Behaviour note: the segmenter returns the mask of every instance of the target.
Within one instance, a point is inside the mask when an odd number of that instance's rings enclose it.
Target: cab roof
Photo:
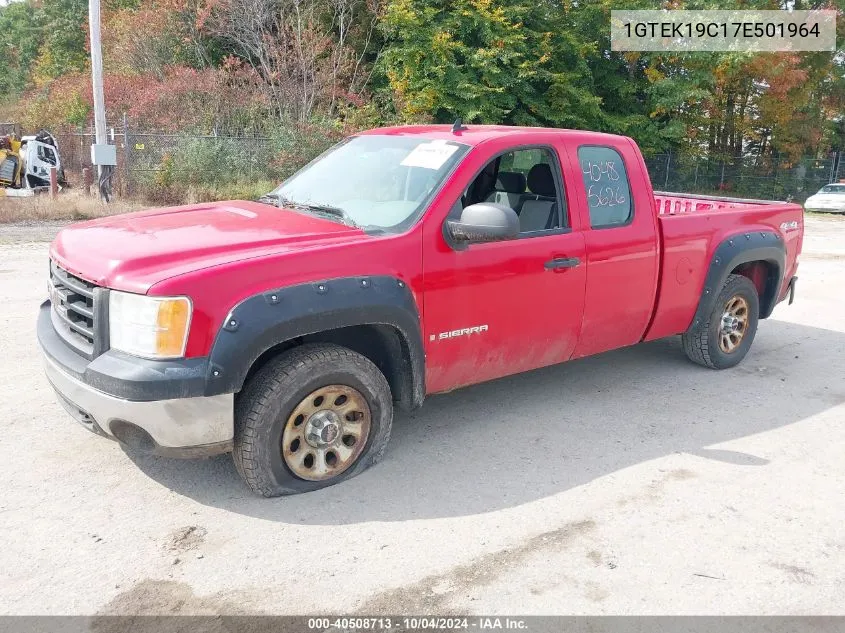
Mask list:
[[[471,146],[475,146],[492,139],[507,136],[518,136],[523,141],[535,136],[538,142],[550,136],[561,137],[559,136],[571,137],[572,140],[582,142],[586,139],[599,140],[603,138],[618,140],[625,137],[616,135],[590,131],[552,128],[494,125],[484,125],[464,124],[461,130],[453,131],[453,125],[439,124],[441,125],[412,125],[376,128],[361,132],[362,135],[378,135],[419,136],[424,138],[455,141]]]

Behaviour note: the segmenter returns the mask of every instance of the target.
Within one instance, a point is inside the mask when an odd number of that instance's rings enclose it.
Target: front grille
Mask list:
[[[96,285],[66,271],[51,260],[50,265],[50,297],[52,305],[52,318],[55,329],[63,339],[87,357],[94,358],[101,350],[100,340],[101,334],[99,326],[101,308],[100,303],[104,299],[103,290]]]

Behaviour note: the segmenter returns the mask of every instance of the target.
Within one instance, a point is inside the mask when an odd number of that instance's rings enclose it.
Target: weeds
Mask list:
[[[0,188],[0,223],[55,220],[79,221],[144,209],[143,202],[135,200],[118,200],[106,205],[97,198],[75,191],[62,192],[53,199],[44,194],[26,198],[6,197]]]

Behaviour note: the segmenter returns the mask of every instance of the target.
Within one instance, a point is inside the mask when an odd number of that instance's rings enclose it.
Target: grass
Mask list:
[[[78,191],[67,191],[57,195],[53,200],[46,193],[26,198],[17,198],[0,195],[0,224],[57,220],[77,221],[136,211],[149,206],[141,201],[118,199],[109,204],[105,204],[95,197],[86,195]]]
[[[163,206],[181,204],[191,204],[224,200],[254,200],[276,188],[279,183],[267,180],[259,180],[247,182],[228,182],[200,184],[184,184],[164,186],[155,184],[138,187],[143,198],[147,200],[150,206]]]
[[[207,202],[218,200],[254,200],[278,186],[277,182],[261,180],[250,182],[191,185],[184,187],[172,187],[151,186],[138,197],[129,199],[119,197],[109,204],[105,204],[96,197],[87,195],[78,190],[68,190],[59,194],[53,200],[46,193],[26,198],[6,197],[0,188],[0,224],[48,221],[78,221],[120,214],[154,207]]]
[[[188,195],[193,197],[197,202],[220,200],[254,200],[278,187],[279,183],[267,180],[257,180],[248,182],[222,183],[218,185],[193,188],[189,188]]]
[[[812,217],[820,220],[827,221],[839,222],[845,220],[845,214],[839,213],[833,213],[813,212],[805,211],[805,216]]]

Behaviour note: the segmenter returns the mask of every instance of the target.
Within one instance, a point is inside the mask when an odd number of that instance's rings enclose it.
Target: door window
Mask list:
[[[519,216],[521,234],[527,236],[541,232],[567,227],[567,212],[563,192],[559,190],[560,172],[557,161],[551,151],[545,148],[527,148],[507,152],[490,161],[481,171],[467,190],[463,202],[464,206],[480,202],[494,202],[512,208]]]
[[[578,149],[578,158],[582,173],[588,202],[591,228],[605,228],[628,225],[632,217],[633,210],[627,173],[621,156],[616,150],[609,147],[593,146],[583,146]]]
[[[50,147],[43,145],[37,145],[37,155],[39,159],[43,161],[52,165],[56,165],[56,160],[54,151]]]

